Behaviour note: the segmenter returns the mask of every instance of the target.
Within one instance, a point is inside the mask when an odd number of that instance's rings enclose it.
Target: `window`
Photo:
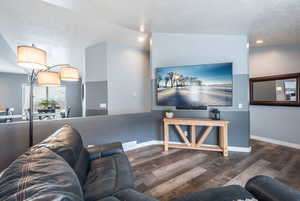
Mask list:
[[[60,112],[64,110],[65,110],[66,104],[66,90],[65,86],[34,86],[33,91],[33,109],[34,113],[41,113],[41,111],[45,111],[50,110],[55,112],[53,113]],[[23,105],[22,109],[25,114],[27,110],[28,112],[29,106],[30,86],[26,85],[23,85]]]

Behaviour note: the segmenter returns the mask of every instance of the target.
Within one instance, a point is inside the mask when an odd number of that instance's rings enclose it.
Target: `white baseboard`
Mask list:
[[[253,139],[266,142],[275,144],[284,146],[293,148],[300,149],[300,144],[297,144],[288,142],[275,139],[271,138],[263,137],[252,135],[250,135],[250,138]]]
[[[229,146],[229,151],[236,152],[247,152],[248,153],[252,151],[252,147],[251,146],[249,147],[243,147],[233,146]]]
[[[149,141],[141,143],[137,143],[137,141],[133,141],[125,143],[122,144],[124,149],[124,151],[128,151],[140,148],[147,146],[159,144],[163,144],[159,141],[158,141],[153,140]]]
[[[137,141],[127,142],[128,143],[123,143],[124,150],[127,151],[132,150],[143,147],[153,145],[162,145],[163,143],[163,141],[153,140],[151,141],[149,141],[141,143],[137,143]],[[238,152],[251,152],[251,147],[242,147],[230,146],[228,147],[229,151]],[[185,143],[179,142],[174,142],[170,141],[170,143],[175,144],[183,144]],[[215,146],[213,145],[203,144],[202,146]]]

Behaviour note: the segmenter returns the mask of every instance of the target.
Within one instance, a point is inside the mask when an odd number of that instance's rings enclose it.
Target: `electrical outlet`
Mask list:
[[[106,109],[107,106],[106,103],[100,103],[99,106],[99,108]]]
[[[188,136],[188,132],[186,131],[184,131],[184,135],[187,136]]]

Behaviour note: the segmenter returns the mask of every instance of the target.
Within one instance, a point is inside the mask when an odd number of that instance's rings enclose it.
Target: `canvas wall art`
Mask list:
[[[232,73],[232,63],[223,63],[219,64],[198,65],[188,66],[184,66],[166,67],[156,68],[156,72],[157,104],[164,106],[232,106],[232,92],[233,88]]]

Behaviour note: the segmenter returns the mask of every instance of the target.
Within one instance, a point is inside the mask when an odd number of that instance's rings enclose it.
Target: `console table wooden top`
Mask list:
[[[191,125],[214,126],[222,126],[226,124],[228,125],[230,122],[231,121],[223,120],[215,120],[209,119],[185,118],[163,118],[164,123],[170,124],[185,125]]]
[[[164,128],[164,150],[167,151],[169,147],[174,148],[190,149],[201,150],[216,151],[223,152],[223,156],[228,156],[228,125],[231,121],[223,120],[200,119],[194,118],[163,118]],[[219,127],[219,144],[215,146],[207,146],[203,145],[203,144],[213,129],[213,127]],[[182,140],[183,140],[184,144],[173,144],[169,143],[169,126],[174,125],[178,133]],[[204,132],[201,137],[197,141],[196,126],[208,126]],[[191,139],[189,140],[185,134],[180,126],[182,125],[191,126]]]

